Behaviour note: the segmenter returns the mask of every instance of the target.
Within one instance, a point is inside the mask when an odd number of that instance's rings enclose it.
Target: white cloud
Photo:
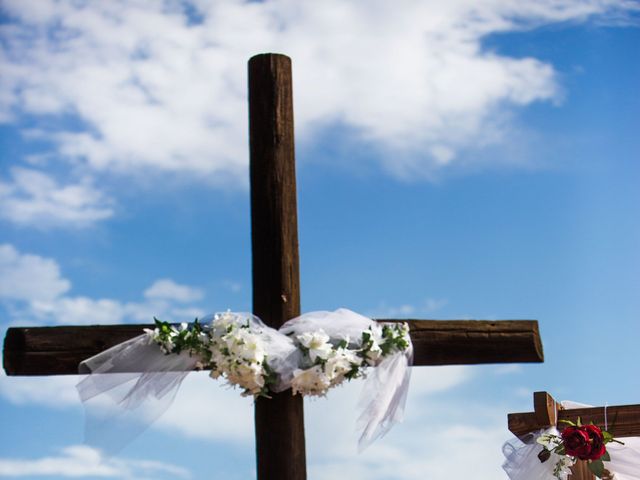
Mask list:
[[[428,377],[439,369],[423,367],[414,370],[404,422],[395,426],[389,434],[372,445],[360,455],[356,454],[356,438],[354,431],[359,385],[350,385],[331,391],[327,399],[305,401],[306,425],[310,478],[322,480],[339,477],[408,480],[427,476],[436,480],[453,480],[470,478],[487,479],[507,478],[501,468],[502,461],[501,445],[510,435],[507,429],[506,412],[513,411],[510,406],[497,402],[489,403],[478,398],[472,402],[467,398],[461,398],[448,388],[423,394],[414,380],[421,376]],[[451,371],[449,367],[443,367],[442,372]]]
[[[191,438],[242,444],[250,444],[253,440],[253,399],[241,397],[239,390],[223,386],[221,382],[212,380],[206,372],[191,372],[183,382],[173,404],[155,424],[154,428]],[[82,406],[75,386],[83,378],[75,375],[42,377],[12,377],[0,372],[0,396],[15,405],[36,405],[53,409],[74,408]]]
[[[210,379],[207,372],[191,373],[184,381],[172,406],[158,421],[158,427],[173,433],[177,432],[189,438],[213,440],[226,443],[239,443],[247,445],[252,444],[254,431],[253,420],[253,399],[240,397],[240,391],[223,386],[220,381]]]
[[[513,374],[522,373],[523,369],[521,365],[517,364],[506,364],[504,365],[499,365],[494,367],[495,374],[500,375],[508,375]]]
[[[243,288],[241,283],[236,281],[230,280],[223,280],[222,285],[233,293],[239,293],[242,289]]]
[[[442,366],[426,368],[416,368],[412,370],[411,389],[413,394],[418,395],[427,395],[447,391],[452,389],[470,380],[472,373],[472,367],[461,365],[457,366]]]
[[[202,290],[187,286],[178,284],[170,279],[158,279],[144,292],[144,297],[152,299],[157,299],[174,300],[180,302],[190,302],[200,300],[204,297]]]
[[[56,323],[63,324],[79,325],[88,324],[112,324],[121,323],[124,319],[127,313],[126,306],[117,300],[109,299],[93,299],[86,297],[77,297],[61,296],[50,301],[44,302],[35,301],[30,304],[30,310],[34,317],[43,321],[51,320]],[[153,317],[147,317],[148,320]]]
[[[381,441],[359,456],[337,452],[318,458],[310,463],[310,477],[319,480],[327,480],[342,476],[348,478],[368,478],[374,480],[392,479],[407,480],[426,477],[436,480],[460,480],[470,478],[486,480],[507,478],[501,468],[503,460],[500,448],[506,438],[505,427],[498,422],[490,425],[482,425],[473,418],[466,424],[454,424],[450,427],[443,426],[413,425],[413,429],[403,429],[405,441]],[[450,412],[441,408],[440,412],[444,417]]]
[[[18,405],[32,404],[41,405],[56,409],[72,406],[79,406],[80,402],[75,387],[78,381],[78,376],[25,377],[9,377],[0,371],[0,395],[12,403]]]
[[[0,458],[0,477],[36,477],[53,476],[70,478],[102,477],[107,478],[134,479],[157,478],[158,473],[164,478],[190,478],[190,472],[182,467],[158,461],[103,458],[98,451],[83,445],[72,445],[62,449],[58,455],[39,458]]]
[[[37,170],[22,168],[13,168],[12,173],[12,180],[8,182],[0,182],[0,217],[17,225],[37,227],[42,229],[52,227],[86,227],[98,221],[110,218],[114,213],[110,205],[112,203],[93,183],[88,177],[77,183],[69,183],[65,185],[59,185],[52,176]]]
[[[71,283],[61,276],[59,265],[54,260],[30,254],[23,254],[17,251],[11,244],[1,244],[0,249],[0,298],[27,301],[50,301],[67,292],[71,287]]]
[[[320,128],[338,123],[349,127],[358,139],[395,152],[380,164],[398,177],[427,177],[444,168],[459,166],[461,151],[507,141],[509,129],[504,122],[510,112],[533,102],[557,100],[559,88],[553,66],[535,58],[513,58],[483,49],[482,42],[487,35],[560,22],[625,16],[625,12],[638,6],[626,0],[497,0],[366,2],[334,0],[323,2],[294,2],[290,0],[193,2],[199,21],[193,21],[178,2],[70,2],[6,0],[3,9],[17,22],[1,26],[4,42],[0,57],[0,119],[19,124],[22,113],[42,118],[65,114],[78,120],[71,130],[63,120],[46,134],[62,155],[95,171],[182,171],[220,181],[246,182],[247,143],[246,60],[259,51],[283,51],[294,57],[297,130],[305,139],[313,138]],[[78,131],[77,123],[88,128]]]
[[[431,314],[445,307],[448,303],[448,299],[439,299],[427,297],[423,301],[416,304],[389,305],[385,302],[380,303],[380,305],[369,312],[369,316],[382,319],[403,318],[418,318],[425,315]]]
[[[104,298],[96,299],[84,296],[74,296],[67,294],[71,288],[71,282],[62,276],[59,265],[55,260],[30,254],[23,254],[10,244],[2,244],[0,248],[0,302],[10,307],[10,311],[23,322],[29,320],[38,323],[81,324],[113,324],[131,320],[149,323],[154,316],[170,321],[184,321],[203,316],[207,313],[197,306],[184,307],[184,302],[196,302],[203,299],[204,293],[200,288],[180,284],[170,279],[158,279],[144,293],[144,299],[137,302],[125,302],[115,299]]]

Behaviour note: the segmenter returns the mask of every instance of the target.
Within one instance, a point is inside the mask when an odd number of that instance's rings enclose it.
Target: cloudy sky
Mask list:
[[[246,62],[256,52],[282,52],[293,58],[303,311],[346,307],[370,316],[420,318],[539,319],[547,361],[541,365],[470,366],[415,368],[405,423],[360,455],[356,454],[354,425],[359,382],[305,405],[310,480],[339,478],[462,480],[503,480],[500,446],[508,437],[506,413],[531,410],[531,392],[546,389],[559,399],[610,405],[640,402],[637,374],[640,303],[640,171],[637,123],[640,113],[640,4],[631,0],[292,1],[109,1],[1,0],[0,15],[0,334],[9,326],[147,322],[154,316],[178,322],[215,311],[251,309]],[[0,478],[246,479],[254,473],[252,403],[199,374],[189,375],[173,407],[154,426],[115,457],[107,458],[83,443],[83,413],[75,392],[76,377],[9,378],[0,375]]]

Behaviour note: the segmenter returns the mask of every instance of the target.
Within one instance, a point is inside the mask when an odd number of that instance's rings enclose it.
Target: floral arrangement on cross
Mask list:
[[[610,461],[610,456],[606,449],[606,444],[612,442],[623,444],[608,432],[591,423],[584,426],[578,416],[577,422],[563,420],[559,422],[568,424],[559,435],[551,434],[543,434],[536,441],[544,447],[538,455],[539,460],[544,463],[554,454],[560,456],[554,468],[553,475],[560,480],[566,480],[571,473],[570,467],[574,465],[578,459],[587,461],[588,469],[599,478],[603,478],[606,472],[603,461]]]
[[[360,333],[358,338],[351,339],[347,337],[332,338],[321,329],[293,334],[274,339],[272,330],[257,322],[251,322],[247,318],[232,312],[217,313],[210,324],[204,325],[197,320],[191,324],[183,323],[178,326],[155,319],[155,329],[145,329],[150,344],[156,343],[162,352],[168,355],[186,353],[199,359],[195,368],[211,370],[210,375],[214,380],[222,376],[229,384],[243,388],[243,396],[269,397],[270,393],[281,390],[273,389],[279,382],[278,371],[288,371],[287,387],[291,387],[293,394],[324,396],[329,389],[345,381],[365,376],[367,368],[381,363],[387,357],[406,350],[410,347],[408,324],[375,324]],[[288,364],[287,370],[280,368],[283,356]]]

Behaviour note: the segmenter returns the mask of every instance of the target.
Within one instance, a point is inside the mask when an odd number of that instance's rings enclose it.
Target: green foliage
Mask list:
[[[598,459],[600,460],[589,461],[587,465],[589,469],[593,474],[599,478],[601,478],[604,474],[604,465],[602,459]]]
[[[250,322],[224,325],[223,333],[218,330],[216,334],[214,327],[209,325],[203,326],[197,318],[192,324],[183,323],[176,325],[154,318],[155,330],[146,330],[153,342],[157,343],[165,355],[187,353],[198,358],[197,368],[212,370],[212,377],[216,378],[221,375],[229,379],[229,372],[237,372],[236,368],[245,363],[244,359],[236,358],[237,353],[232,352],[223,339],[228,335],[234,335],[234,329],[251,329]],[[407,324],[385,324],[377,331],[375,326],[363,332],[360,342],[350,342],[346,339],[334,340],[331,346],[334,355],[345,355],[344,350],[348,350],[359,359],[355,362],[352,357],[349,361],[349,371],[340,374],[348,381],[365,375],[365,371],[369,366],[376,365],[386,356],[405,351],[410,345]],[[270,398],[269,394],[278,381],[277,373],[270,366],[265,355],[261,365],[261,377],[264,382],[259,391],[252,387],[245,387],[235,380],[231,382],[245,388],[244,394]],[[308,362],[311,350],[297,341],[296,345]],[[313,365],[326,366],[329,357],[316,356]],[[245,338],[241,335],[234,339],[236,346],[244,345]],[[309,368],[309,363],[302,363],[299,368]],[[256,331],[253,335],[260,335]]]

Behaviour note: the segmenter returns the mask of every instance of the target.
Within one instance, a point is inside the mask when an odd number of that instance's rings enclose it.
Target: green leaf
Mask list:
[[[537,456],[541,463],[543,463],[547,461],[550,457],[551,456],[551,452],[545,448],[543,448],[539,453]]]
[[[602,461],[611,461],[610,455],[608,451],[606,451],[604,455],[599,459]]]
[[[590,471],[599,478],[603,478],[602,477],[604,473],[604,465],[602,461],[603,460],[594,460],[596,461],[591,461],[587,464]]]

